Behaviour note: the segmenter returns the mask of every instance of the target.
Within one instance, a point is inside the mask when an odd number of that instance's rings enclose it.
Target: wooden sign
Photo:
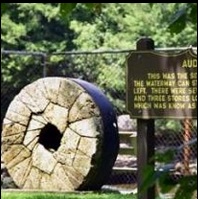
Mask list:
[[[167,118],[183,119],[184,118],[197,118],[197,55],[192,49],[188,49],[177,54],[154,51],[136,51],[131,53],[127,60],[127,109],[130,113],[132,118],[148,119]]]

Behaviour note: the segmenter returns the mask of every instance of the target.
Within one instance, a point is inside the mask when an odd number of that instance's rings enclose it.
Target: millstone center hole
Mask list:
[[[48,123],[41,131],[38,142],[44,146],[47,150],[52,150],[50,149],[57,150],[60,145],[61,140],[62,136],[62,135],[58,129],[57,128],[57,127],[50,123]]]

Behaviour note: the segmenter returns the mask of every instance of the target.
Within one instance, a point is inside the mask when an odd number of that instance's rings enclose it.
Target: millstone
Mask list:
[[[102,92],[93,85],[85,81],[74,79],[55,77],[49,77],[40,79],[24,87],[13,100],[8,108],[6,115],[3,122],[2,141],[2,147],[3,159],[7,168],[9,173],[18,187],[26,189],[57,190],[71,191],[76,190],[92,190],[99,189],[105,182],[110,174],[118,153],[118,148],[119,144],[116,117],[111,105]]]

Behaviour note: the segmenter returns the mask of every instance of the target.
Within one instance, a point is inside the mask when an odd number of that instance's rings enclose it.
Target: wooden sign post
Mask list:
[[[197,54],[195,54],[191,48],[178,53],[158,52],[154,50],[154,41],[149,38],[142,38],[137,43],[137,51],[132,52],[127,59],[127,109],[133,119],[137,119],[137,139],[138,149],[137,153],[138,163],[138,199],[155,199],[155,188],[153,185],[144,191],[140,191],[144,183],[145,175],[149,172],[154,172],[155,167],[154,156],[155,140],[154,119],[164,118],[167,119],[188,119],[197,118]]]
[[[141,188],[144,182],[145,176],[145,170],[148,165],[149,165],[150,170],[154,172],[154,168],[155,168],[153,156],[154,156],[155,139],[154,132],[154,120],[152,119],[138,119],[137,122],[137,133],[138,131],[137,138],[137,147],[138,145],[137,152],[138,173],[138,190],[141,190]],[[154,50],[154,41],[151,39],[140,39],[137,43],[137,50]],[[154,199],[155,197],[155,187],[153,186],[146,190],[148,191],[142,192],[138,191],[138,199]]]

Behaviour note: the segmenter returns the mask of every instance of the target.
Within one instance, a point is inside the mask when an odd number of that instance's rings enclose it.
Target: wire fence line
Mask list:
[[[98,86],[107,96],[113,104],[119,119],[119,116],[128,114],[125,109],[125,80],[126,76],[125,71],[125,65],[126,57],[135,50],[129,49],[123,50],[107,50],[103,51],[99,50],[89,51],[75,51],[51,53],[41,52],[16,51],[8,50],[1,50],[1,66],[2,70],[1,79],[1,123],[3,119],[10,102],[23,87],[39,78],[50,76],[58,76],[65,77],[80,78],[90,82]],[[182,174],[191,167],[194,173],[197,168],[197,120],[190,120],[189,127],[188,138],[185,137],[185,120],[155,120],[156,126],[156,151],[164,151],[168,149],[173,149],[177,148],[174,158],[171,163],[174,165],[181,162],[181,166],[179,172]],[[120,167],[125,169],[120,169],[119,174],[113,173],[108,183],[115,184],[136,184],[136,175],[137,163],[135,153],[127,154],[118,155],[118,158],[115,164],[116,168]],[[125,131],[134,131],[136,127],[136,123],[127,117],[123,121],[119,121],[124,128]],[[185,46],[181,48],[159,48],[155,50],[162,51],[179,51],[187,49]],[[121,144],[125,147],[136,147],[131,145],[134,143],[129,140]],[[161,129],[163,125],[169,129]],[[197,47],[192,49],[197,52]],[[131,121],[133,124],[131,127]]]
[[[116,53],[129,53],[135,51],[137,50],[131,49],[127,49],[119,50],[121,49],[113,50],[101,50],[83,51],[70,51],[58,52],[50,53],[40,52],[24,51],[6,50],[1,49],[1,54],[11,54],[28,55],[40,56],[55,55],[63,55],[80,54],[95,54]],[[181,47],[177,48],[171,47],[167,48],[155,48],[156,51],[179,51],[188,49],[192,49],[193,51],[197,51],[197,47],[194,47],[191,46],[187,47]]]

